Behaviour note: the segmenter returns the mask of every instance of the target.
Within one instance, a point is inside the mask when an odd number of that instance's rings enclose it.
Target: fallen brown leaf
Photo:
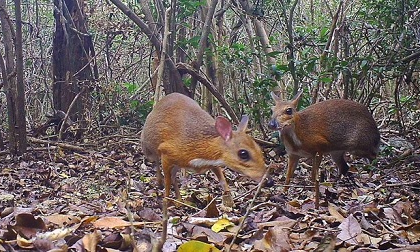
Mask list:
[[[89,252],[93,252],[97,251],[96,248],[99,242],[102,238],[102,235],[100,231],[97,230],[92,233],[88,234],[86,234],[82,239],[82,241],[84,249]]]
[[[362,233],[362,230],[360,225],[355,217],[351,214],[346,218],[345,218],[341,224],[340,223],[339,227],[341,230],[337,237],[343,241],[354,245],[358,244],[356,237]]]
[[[127,227],[132,225],[135,226],[143,226],[144,224],[144,222],[129,222],[124,220],[120,217],[104,217],[95,221],[93,224],[96,228],[122,228]]]

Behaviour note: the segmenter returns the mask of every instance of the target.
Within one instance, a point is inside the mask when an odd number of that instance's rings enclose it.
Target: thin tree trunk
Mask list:
[[[203,64],[203,59],[205,50],[207,47],[208,35],[209,37],[210,30],[212,23],[213,17],[218,0],[211,0],[210,6],[208,8],[206,16],[201,35],[199,45],[199,50],[197,54],[196,63],[193,67],[199,72],[200,68]],[[197,83],[197,79],[193,77],[191,84],[191,97],[194,98],[194,94],[196,87]]]
[[[154,98],[155,104],[161,99],[161,83],[163,78],[166,59],[167,55],[166,54],[168,46],[168,41],[170,34],[170,18],[171,8],[168,8],[165,12],[165,21],[162,49],[160,57],[160,63],[158,67],[157,79],[156,83],[155,90]]]
[[[347,24],[343,24],[343,33],[341,37],[342,39],[343,48],[344,60],[348,60],[350,56],[350,47],[348,39],[350,31],[349,30]],[[343,75],[343,99],[348,99],[350,90],[352,91],[350,88],[351,77],[351,73],[350,69],[346,67],[347,68],[344,68],[342,73]]]
[[[123,3],[119,0],[109,0],[117,7],[141,29],[144,34],[149,38],[151,43],[157,52],[158,55],[160,55],[162,47],[162,42],[155,31],[151,30],[149,26],[137,15],[129,8]],[[188,89],[184,85],[180,74],[177,69],[173,58],[167,58],[165,63],[168,69],[168,75],[170,76],[169,80],[171,85],[166,85],[164,86],[166,93],[178,92],[184,94],[189,95]],[[164,12],[162,10],[162,15]]]
[[[255,25],[255,30],[256,34],[259,39],[265,54],[268,56],[266,56],[267,62],[271,65],[275,65],[276,63],[275,58],[271,57],[273,56],[268,55],[273,52],[273,50],[268,37],[266,30],[262,21],[257,19],[258,18],[254,18],[253,21],[254,27]]]
[[[2,27],[3,39],[5,51],[5,61],[2,67],[3,80],[6,93],[8,116],[9,150],[12,155],[21,155],[26,151],[27,145],[26,136],[25,103],[23,76],[22,41],[22,35],[21,26],[22,28],[20,1],[18,0],[15,1],[15,11],[17,32],[15,33],[11,25],[12,23],[8,14],[5,0],[0,0],[0,18]],[[13,37],[15,41],[13,45]]]
[[[226,37],[222,34],[224,33],[224,17],[225,9],[230,5],[230,1],[229,0],[226,4],[224,0],[221,0],[221,7],[219,11],[215,14],[216,22],[216,28],[217,26],[216,32],[217,32],[216,36],[217,40],[218,46],[226,45],[228,43],[227,42],[224,37]],[[221,93],[224,97],[224,89],[225,81],[224,74],[223,70],[224,66],[222,61],[215,61],[216,67],[216,77],[218,81],[218,85],[217,88],[220,94]],[[214,57],[217,58],[219,57]]]
[[[8,86],[8,77],[5,64],[4,59],[0,51],[0,69],[3,82],[4,83],[0,84],[0,89],[3,87],[5,87],[7,93],[7,91],[6,87]],[[5,148],[4,144],[3,135],[0,129],[0,150],[2,150]],[[1,13],[0,15],[1,17]]]
[[[16,78],[17,82],[16,89],[16,102],[17,108],[15,112],[16,114],[16,119],[18,147],[18,154],[25,153],[27,148],[26,129],[26,120],[25,97],[24,69],[23,56],[22,41],[22,28],[21,5],[21,0],[15,0],[16,33],[15,49],[16,55],[16,71],[17,75]]]
[[[282,10],[286,25],[288,36],[288,43],[287,47],[289,50],[288,56],[287,56],[289,63],[289,70],[291,74],[293,81],[293,94],[296,94],[298,90],[299,86],[299,81],[297,77],[295,61],[296,61],[295,56],[295,49],[294,42],[293,29],[294,29],[293,25],[294,11],[297,5],[298,1],[299,0],[296,0],[292,3],[288,14],[286,4],[283,0],[279,0],[282,6]],[[283,91],[285,91],[284,88]]]

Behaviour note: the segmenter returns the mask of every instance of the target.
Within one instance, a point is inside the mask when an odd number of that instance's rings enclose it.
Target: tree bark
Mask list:
[[[23,55],[22,42],[22,29],[21,0],[15,0],[16,33],[15,49],[16,55],[16,93],[17,97],[16,98],[16,121],[17,131],[18,149],[17,153],[20,154],[25,153],[27,148],[26,129],[26,120],[25,97],[25,93],[24,70]]]
[[[75,121],[79,120],[79,129],[76,136],[79,139],[82,135],[84,126],[83,114],[86,108],[90,108],[89,96],[89,92],[83,92],[82,96],[76,100],[74,106],[70,109],[70,105],[84,87],[90,87],[93,80],[96,66],[91,64],[91,59],[94,55],[93,46],[91,37],[87,32],[86,17],[81,7],[83,4],[83,0],[54,0],[55,9],[54,14],[56,22],[53,43],[53,61],[52,65],[53,71],[53,97],[54,109],[64,111],[70,115],[71,120]]]
[[[0,0],[0,18],[2,27],[3,39],[5,51],[5,61],[3,61],[3,57],[0,58],[1,63],[0,65],[2,72],[4,86],[6,93],[8,116],[9,150],[12,155],[20,155],[26,152],[27,145],[26,136],[25,103],[25,98],[23,76],[22,36],[21,5],[19,0],[15,0],[16,34],[11,25],[12,23],[7,12],[5,0]],[[13,40],[15,40],[15,44],[13,44]]]

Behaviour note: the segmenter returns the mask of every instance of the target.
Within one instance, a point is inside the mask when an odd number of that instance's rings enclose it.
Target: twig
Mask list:
[[[189,74],[196,79],[207,88],[220,103],[226,110],[227,113],[235,123],[239,123],[239,120],[235,112],[223,96],[210,80],[200,72],[198,72],[195,68],[190,65],[185,63],[180,62],[176,64],[178,71],[181,73],[185,73]]]
[[[130,232],[129,234],[131,242],[131,246],[132,246],[134,252],[137,252],[138,250],[136,244],[135,234],[135,230],[134,225],[133,226],[134,220],[133,215],[130,209],[128,201],[128,193],[126,192],[129,192],[131,187],[130,182],[132,180],[128,179],[132,176],[130,176],[130,172],[128,172],[126,182],[127,180],[125,191],[123,191],[122,196],[122,198],[125,204],[125,208],[127,212],[126,214],[128,219],[130,223],[130,227],[129,228]]]
[[[407,245],[400,248],[390,249],[385,250],[388,252],[392,252],[405,251],[420,251],[420,245]],[[382,251],[386,251],[384,250],[379,250]]]
[[[420,182],[418,181],[410,181],[408,182],[397,183],[391,184],[382,184],[375,188],[377,190],[384,187],[397,187],[411,185],[416,184],[420,184]]]
[[[387,169],[392,167],[398,163],[404,160],[412,155],[413,151],[414,150],[411,149],[404,151],[401,155],[393,159],[390,163],[386,165],[383,169]]]
[[[270,166],[269,166],[266,172],[263,177],[259,183],[256,191],[254,196],[252,200],[248,206],[247,210],[233,238],[228,248],[227,247],[227,252],[230,252],[233,245],[239,234],[239,233],[243,226],[250,212],[259,193],[265,181],[265,180],[270,172],[271,169]]]
[[[179,204],[193,209],[198,211],[202,211],[202,209],[189,205],[185,203],[172,198],[166,197],[164,197],[168,200],[175,202],[177,204]]]
[[[61,140],[62,140],[62,135],[64,130],[64,126],[68,120],[69,114],[71,110],[74,106],[76,103],[76,102],[80,96],[86,89],[87,88],[83,87],[80,92],[79,91],[73,99],[68,108],[64,118],[63,117],[62,123],[59,130],[58,139]]]
[[[243,198],[249,195],[254,191],[252,190],[248,190],[250,191],[246,191],[245,193],[237,195],[238,196],[234,197],[234,201],[235,201],[239,199]]]
[[[289,188],[299,188],[310,189],[314,189],[315,187],[315,185],[295,185],[297,184],[293,185],[287,185],[284,183],[278,183],[280,184],[275,184],[280,187],[285,187],[287,186]]]
[[[44,151],[53,150],[57,148],[57,146],[50,146],[48,147],[30,147],[26,150],[29,152],[31,152]]]
[[[370,211],[371,214],[383,225],[386,229],[392,233],[393,233],[396,231],[394,230],[390,227],[384,222],[383,221],[380,217],[379,219],[379,215],[378,217],[374,212]]]
[[[213,199],[202,209],[198,209],[200,210],[196,213],[191,216],[193,216],[197,215],[201,212],[208,209],[208,207],[216,200],[216,196],[215,198],[211,198]],[[189,206],[188,207],[194,208],[196,207]]]
[[[420,183],[419,181],[412,181],[408,182],[405,182],[393,184],[386,184],[382,186],[389,187],[396,187],[409,185],[418,184]]]
[[[265,206],[273,207],[277,207],[280,205],[272,202],[263,202],[253,207],[252,208],[251,210],[253,211]]]
[[[254,137],[254,140],[260,145],[264,147],[277,147],[278,145],[278,144],[268,141],[257,138]]]
[[[55,142],[51,141],[43,140],[32,137],[28,137],[28,140],[34,143],[46,144],[58,146],[58,147],[75,151],[83,152],[87,152],[86,151],[85,149],[78,146],[68,144],[64,143]]]

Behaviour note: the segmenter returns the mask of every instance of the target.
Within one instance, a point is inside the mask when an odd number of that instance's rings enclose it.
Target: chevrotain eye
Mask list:
[[[250,159],[250,155],[248,151],[243,149],[241,150],[239,150],[238,153],[239,158],[245,161],[249,161]]]
[[[293,113],[293,112],[292,108],[287,108],[285,112],[287,115],[292,115]]]

